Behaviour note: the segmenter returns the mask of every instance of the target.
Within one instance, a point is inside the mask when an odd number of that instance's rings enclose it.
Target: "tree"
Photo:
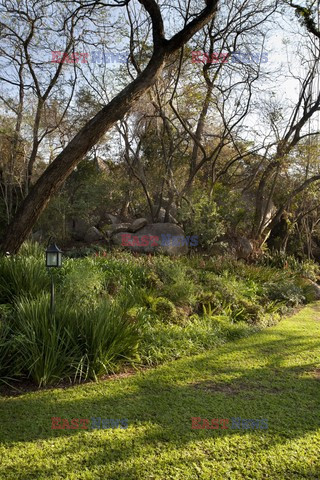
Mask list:
[[[299,194],[307,189],[316,182],[320,181],[319,166],[315,166],[312,173],[308,167],[305,175],[289,189],[274,213],[270,222],[266,222],[266,217],[275,191],[284,171],[288,171],[293,165],[291,155],[300,144],[313,136],[319,136],[319,124],[316,131],[310,131],[310,121],[320,110],[320,90],[313,91],[319,75],[319,46],[313,43],[314,36],[320,40],[320,34],[313,19],[313,15],[316,10],[315,2],[309,2],[308,8],[303,8],[291,2],[284,2],[295,8],[297,16],[302,19],[302,25],[306,27],[308,32],[311,36],[310,62],[304,78],[299,78],[300,90],[296,104],[290,111],[290,117],[286,125],[282,123],[283,118],[279,107],[270,114],[270,122],[275,134],[276,146],[274,154],[269,157],[266,152],[264,164],[258,185],[256,195],[255,218],[251,236],[263,244],[272,230],[277,226],[286,210]]]
[[[21,205],[19,210],[8,227],[1,242],[1,251],[17,252],[31,231],[33,226],[47,205],[51,197],[57,192],[76,166],[90,150],[117,121],[121,120],[139,98],[147,92],[154,84],[168,61],[187,42],[216,15],[219,0],[206,0],[204,8],[196,14],[192,15],[192,20],[186,15],[184,27],[169,39],[165,38],[164,20],[158,3],[154,0],[138,0],[148,14],[152,25],[153,41],[153,53],[149,62],[144,70],[90,120],[86,123],[76,135],[48,167],[33,186],[29,193]],[[79,5],[79,10],[84,4],[93,9],[107,6],[128,7],[130,0],[116,0],[111,4],[98,1],[92,2],[72,2]],[[78,9],[71,16],[78,14]]]
[[[173,216],[176,205],[180,205],[183,199],[191,196],[194,183],[198,176],[205,174],[209,180],[211,195],[216,182],[249,154],[248,150],[240,147],[246,143],[240,140],[246,118],[250,112],[249,106],[252,102],[254,84],[263,77],[260,62],[249,64],[242,62],[227,61],[209,62],[200,51],[205,51],[211,56],[220,53],[222,57],[232,52],[250,48],[254,53],[255,58],[259,57],[264,44],[264,36],[268,26],[268,20],[277,7],[277,2],[258,2],[249,0],[245,2],[222,2],[217,15],[177,56],[177,61],[170,63],[163,76],[149,92],[150,102],[146,103],[141,102],[134,108],[133,113],[122,121],[119,130],[124,141],[123,157],[127,166],[128,176],[136,178],[146,198],[151,217],[156,220],[162,206],[166,210],[165,221],[168,221],[171,207]],[[189,61],[198,56],[191,53],[198,50],[200,66]]]

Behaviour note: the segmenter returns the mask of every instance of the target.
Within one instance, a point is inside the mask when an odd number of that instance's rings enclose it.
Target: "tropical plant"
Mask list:
[[[28,296],[31,298],[36,296],[43,291],[48,290],[50,281],[50,279],[45,267],[44,258],[31,256],[19,255],[7,257],[4,256],[0,257],[0,303],[7,303],[11,302],[16,298],[20,296]]]
[[[64,378],[71,377],[74,369],[74,364],[77,357],[77,345],[74,345],[74,337],[71,337],[68,327],[74,316],[74,314],[68,306],[57,305],[55,313],[53,316],[50,307],[50,296],[44,293],[33,299],[27,298],[21,298],[17,301],[16,308],[16,317],[13,326],[15,333],[15,342],[23,363],[23,370],[26,375],[31,378],[40,386],[45,386],[58,381]]]

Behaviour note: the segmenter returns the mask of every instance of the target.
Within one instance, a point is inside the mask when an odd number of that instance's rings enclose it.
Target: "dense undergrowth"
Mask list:
[[[0,382],[19,384],[19,380],[29,378],[41,387],[67,379],[74,383],[85,379],[96,379],[105,374],[117,372],[126,365],[155,365],[167,360],[201,352],[220,344],[252,333],[258,329],[274,324],[290,309],[314,300],[314,288],[309,280],[317,280],[318,267],[311,262],[300,263],[290,258],[278,265],[281,259],[269,257],[262,265],[249,265],[230,258],[216,258],[197,255],[172,259],[164,256],[140,256],[121,251],[87,256],[83,258],[66,258],[61,269],[53,271],[57,289],[55,314],[51,315],[49,294],[50,274],[45,270],[43,248],[34,244],[26,244],[17,256],[0,258]]]

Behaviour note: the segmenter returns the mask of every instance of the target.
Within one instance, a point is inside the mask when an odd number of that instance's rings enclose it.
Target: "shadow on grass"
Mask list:
[[[260,451],[298,439],[313,433],[320,428],[320,416],[315,413],[320,411],[320,382],[314,372],[319,365],[320,339],[300,338],[298,332],[284,334],[275,330],[265,332],[225,345],[212,352],[195,357],[180,360],[126,379],[82,385],[68,390],[49,390],[13,398],[2,399],[0,403],[1,439],[3,446],[10,447],[16,442],[30,442],[49,439],[56,442],[64,437],[67,442],[55,449],[55,456],[72,456],[75,451],[82,453],[85,465],[94,468],[110,463],[124,471],[123,478],[139,478],[130,464],[130,458],[139,456],[144,449],[151,450],[156,454],[158,448],[187,449],[190,442],[235,435],[242,436],[252,435],[258,442],[267,437],[268,441],[258,446]],[[116,436],[109,430],[51,430],[51,417],[71,418],[127,418],[130,424],[128,430],[117,430]],[[268,430],[191,430],[191,416],[209,419],[239,417],[249,419],[264,418],[268,420]],[[27,465],[24,478],[38,478],[40,471],[36,463]],[[295,473],[291,478],[319,478],[307,475],[306,470]],[[54,467],[49,465],[45,471],[41,467],[41,473],[48,477],[55,472]],[[119,478],[119,473],[114,476],[109,478]]]

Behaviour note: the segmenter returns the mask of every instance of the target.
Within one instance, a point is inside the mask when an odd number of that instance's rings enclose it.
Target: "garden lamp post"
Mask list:
[[[46,267],[49,268],[54,268],[61,267],[62,265],[62,251],[55,245],[57,244],[52,244],[46,248]],[[53,275],[51,270],[51,313],[53,316],[54,312],[55,291],[54,288],[54,280]]]

